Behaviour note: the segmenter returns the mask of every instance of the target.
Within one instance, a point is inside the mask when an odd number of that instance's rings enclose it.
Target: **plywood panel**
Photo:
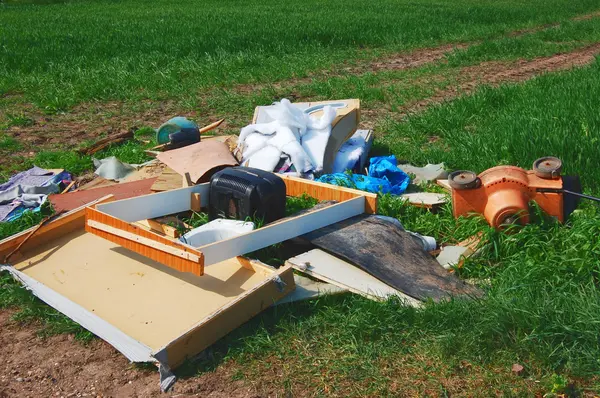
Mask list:
[[[248,291],[245,296],[237,298],[203,319],[193,328],[185,334],[176,339],[155,355],[157,359],[174,367],[179,365],[192,354],[199,352],[207,347],[230,331],[242,324],[273,304],[280,298],[295,289],[292,268],[287,266],[278,270],[270,277]]]
[[[16,264],[16,268],[105,320],[130,336],[155,350],[159,349],[194,327],[200,320],[236,299],[240,295],[261,284],[265,279],[264,275],[245,268],[234,258],[207,268],[204,276],[199,277],[189,274],[182,274],[100,237],[77,230],[31,251],[26,259]]]

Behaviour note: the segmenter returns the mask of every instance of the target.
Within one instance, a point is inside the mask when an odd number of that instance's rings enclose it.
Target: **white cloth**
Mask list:
[[[289,100],[283,98],[279,103],[275,103],[267,112],[274,120],[268,123],[252,124],[243,128],[238,139],[238,146],[242,151],[242,164],[272,172],[283,154],[287,154],[298,172],[319,171],[323,169],[323,160],[325,149],[331,133],[331,124],[335,118],[337,112],[331,107],[325,106],[321,117],[317,118],[309,115],[291,104]]]

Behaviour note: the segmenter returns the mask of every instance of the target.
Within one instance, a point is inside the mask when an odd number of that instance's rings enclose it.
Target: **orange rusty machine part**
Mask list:
[[[476,213],[483,214],[491,226],[500,229],[511,224],[527,224],[529,220],[529,201],[535,201],[545,212],[563,222],[567,219],[569,215],[577,206],[578,198],[586,195],[581,195],[581,188],[578,176],[561,176],[562,163],[558,158],[546,157],[535,160],[532,171],[513,166],[500,166],[489,169],[478,175],[470,171],[457,171],[450,174],[449,183],[452,188],[453,213],[455,217]]]

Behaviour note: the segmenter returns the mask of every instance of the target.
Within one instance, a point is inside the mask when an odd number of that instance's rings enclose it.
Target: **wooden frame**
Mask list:
[[[240,257],[230,258],[209,269],[204,277],[174,272],[156,261],[149,260],[110,241],[84,231],[87,207],[81,207],[59,217],[38,229],[13,258],[12,265],[0,266],[0,270],[9,272],[38,297],[108,342],[134,362],[155,361],[174,369],[187,358],[200,352],[295,289],[292,267],[286,266],[276,269],[261,263]],[[0,253],[5,255],[15,249],[34,228],[0,241]],[[90,204],[105,203],[113,198],[108,197]]]
[[[104,204],[86,210],[86,230],[178,271],[191,273],[199,276],[203,274],[205,266],[212,265],[232,257],[242,255],[301,235],[363,213],[375,213],[377,209],[377,195],[357,190],[287,176],[283,176],[288,196],[299,196],[307,194],[321,201],[338,201],[336,204],[298,216],[284,219],[257,230],[235,237],[196,248],[168,237],[141,228],[132,223],[144,220],[208,206],[209,183]]]

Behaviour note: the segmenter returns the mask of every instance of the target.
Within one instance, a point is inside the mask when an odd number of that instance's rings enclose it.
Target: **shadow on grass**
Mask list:
[[[249,340],[257,335],[258,330],[271,337],[284,332],[279,326],[283,323],[291,323],[305,321],[309,318],[317,315],[321,309],[321,302],[325,301],[329,305],[334,306],[342,301],[350,293],[331,296],[327,296],[314,300],[291,303],[271,307],[225,336],[195,357],[188,360],[175,371],[178,378],[191,378],[203,373],[215,371],[218,367],[231,358],[237,357],[246,352],[254,350],[249,346]]]

